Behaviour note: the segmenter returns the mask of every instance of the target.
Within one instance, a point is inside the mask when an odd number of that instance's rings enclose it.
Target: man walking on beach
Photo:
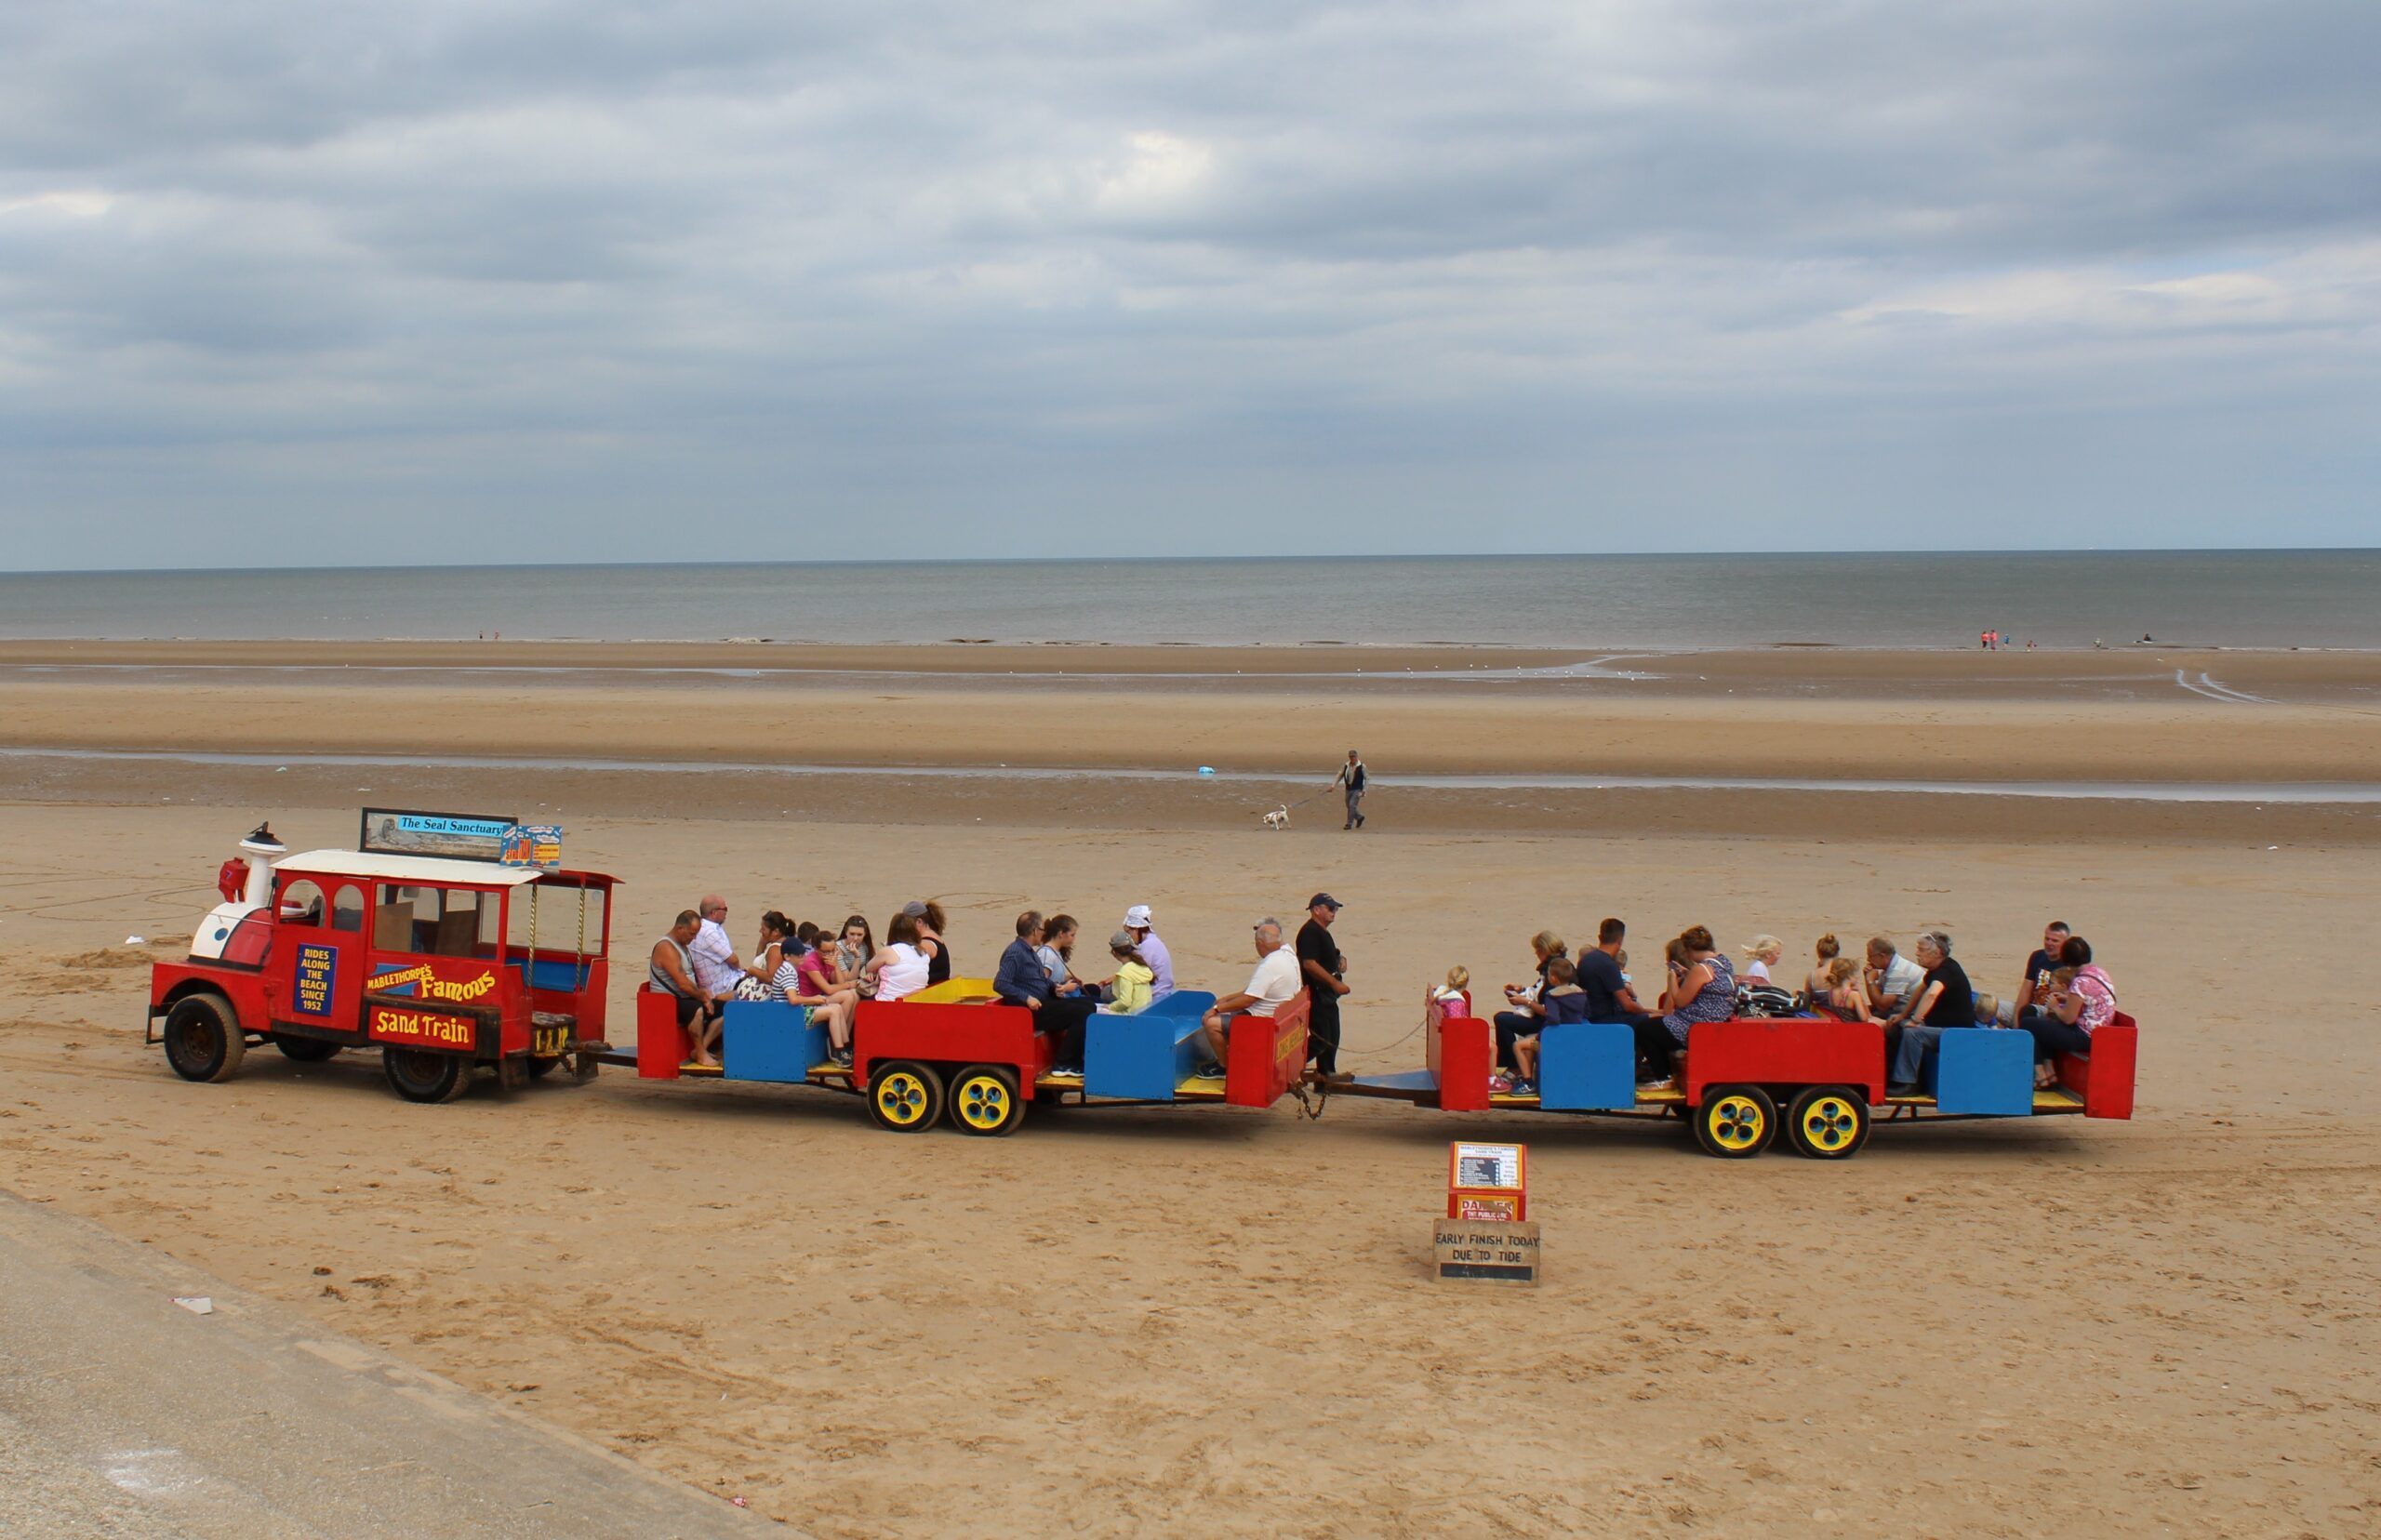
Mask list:
[[[1365,821],[1361,805],[1366,784],[1366,772],[1357,751],[1351,748],[1348,753],[1346,763],[1340,767],[1333,784],[1344,789],[1346,816],[1343,830],[1361,829]]]
[[[1308,1053],[1319,1074],[1327,1077],[1337,1073],[1337,1055],[1340,1040],[1339,998],[1350,991],[1343,978],[1347,961],[1328,932],[1341,906],[1330,894],[1318,892],[1310,899],[1310,920],[1301,927],[1295,944],[1301,979],[1310,993]]]

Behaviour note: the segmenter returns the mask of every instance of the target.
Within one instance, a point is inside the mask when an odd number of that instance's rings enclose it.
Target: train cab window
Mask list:
[[[534,907],[530,888],[517,889],[512,894],[508,940],[516,950],[527,950],[533,942],[540,953],[560,954],[578,952],[583,937],[584,956],[604,956],[606,891],[595,888],[582,888],[539,883],[537,887]]]
[[[345,884],[339,889],[334,898],[331,910],[331,925],[334,930],[350,933],[362,932],[366,906],[363,892],[354,884]]]
[[[423,955],[468,958],[475,956],[482,941],[494,941],[500,904],[498,896],[471,890],[422,886],[381,884],[374,944],[383,949],[402,949]]]
[[[325,923],[326,906],[325,896],[320,886],[311,880],[300,878],[286,883],[280,890],[277,913],[279,923],[284,925],[320,926]]]

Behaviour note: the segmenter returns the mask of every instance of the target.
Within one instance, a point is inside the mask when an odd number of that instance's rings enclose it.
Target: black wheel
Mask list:
[[[1785,1119],[1788,1140],[1800,1154],[1819,1160],[1843,1160],[1857,1152],[1869,1134],[1870,1117],[1865,1095],[1854,1087],[1820,1086],[1804,1089],[1794,1099]]]
[[[296,1062],[309,1064],[324,1062],[337,1055],[343,1045],[321,1040],[276,1035],[271,1039],[274,1046],[286,1057]]]
[[[1774,1140],[1779,1122],[1776,1106],[1766,1092],[1752,1085],[1724,1085],[1707,1088],[1702,1105],[1694,1111],[1694,1126],[1697,1142],[1708,1154],[1725,1159],[1745,1159],[1759,1155]]]
[[[929,1066],[910,1061],[889,1060],[872,1068],[866,1094],[871,1115],[880,1127],[895,1132],[916,1133],[931,1127],[941,1115],[944,1103],[944,1085],[938,1073]]]
[[[543,1058],[532,1057],[526,1061],[526,1072],[530,1080],[542,1079],[565,1062],[560,1057]]]
[[[390,1047],[383,1050],[384,1072],[391,1086],[401,1097],[415,1103],[440,1103],[457,1098],[469,1085],[472,1062],[462,1055],[415,1049]]]
[[[167,1013],[163,1029],[164,1047],[168,1064],[180,1078],[199,1083],[225,1081],[238,1070],[246,1052],[245,1039],[230,1002],[214,994],[193,994],[176,1002]]]
[[[980,1136],[998,1136],[1013,1132],[1023,1118],[1026,1101],[1019,1094],[1016,1073],[1006,1067],[974,1065],[961,1069],[953,1078],[950,1091],[949,1121],[960,1133]]]

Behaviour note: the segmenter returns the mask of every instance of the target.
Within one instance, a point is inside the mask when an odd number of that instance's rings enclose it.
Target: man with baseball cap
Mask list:
[[[1308,1052],[1319,1073],[1327,1077],[1337,1072],[1337,1057],[1340,1038],[1339,998],[1350,991],[1343,978],[1347,962],[1328,931],[1342,905],[1327,892],[1316,892],[1309,901],[1310,918],[1298,932],[1295,947],[1301,976],[1310,997]]]
[[[1168,949],[1153,931],[1151,914],[1149,905],[1135,905],[1128,909],[1123,920],[1123,928],[1133,935],[1137,949],[1153,976],[1151,999],[1151,1004],[1169,996],[1177,989]]]

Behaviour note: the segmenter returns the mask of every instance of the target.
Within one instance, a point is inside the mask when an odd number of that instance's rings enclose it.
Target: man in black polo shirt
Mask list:
[[[1317,1070],[1325,1077],[1336,1073],[1340,1034],[1339,997],[1350,991],[1343,979],[1347,961],[1328,932],[1341,906],[1330,894],[1318,892],[1310,899],[1310,919],[1299,930],[1295,943],[1300,976],[1310,996],[1309,1054]]]
[[[1587,1022],[1629,1024],[1636,1039],[1637,1082],[1642,1085],[1669,1078],[1669,1058],[1676,1042],[1656,1015],[1643,1011],[1623,974],[1616,957],[1625,943],[1626,925],[1619,918],[1607,917],[1601,923],[1598,945],[1577,959],[1577,985],[1588,994]]]
[[[1951,958],[1952,940],[1947,933],[1932,930],[1919,936],[1915,948],[1917,961],[1925,970],[1922,980],[1885,1024],[1889,1094],[1907,1095],[1917,1090],[1925,1054],[1935,1046],[1944,1029],[1976,1026],[1975,992],[1962,966]]]

